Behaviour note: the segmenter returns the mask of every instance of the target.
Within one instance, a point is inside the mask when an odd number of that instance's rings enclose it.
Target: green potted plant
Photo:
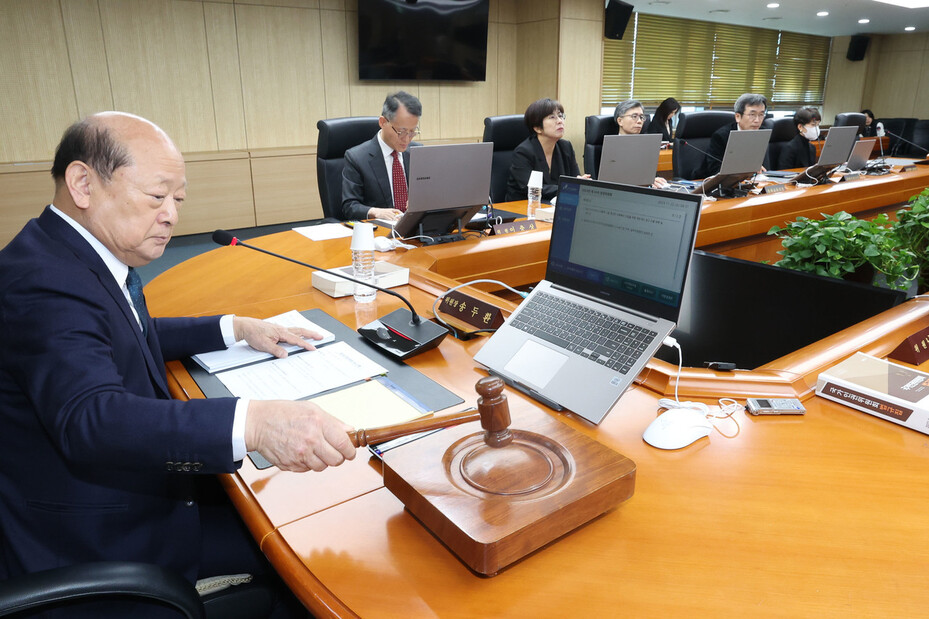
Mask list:
[[[915,264],[919,266],[918,289],[922,293],[929,288],[926,281],[929,276],[929,187],[909,200],[908,206],[896,212],[897,222],[895,226],[896,233],[904,247],[910,250],[915,256]]]
[[[781,238],[783,249],[777,253],[783,257],[774,265],[792,269],[840,279],[855,279],[863,270],[866,274],[866,280],[871,283],[875,271],[883,273],[890,287],[906,290],[917,275],[916,255],[902,244],[886,214],[882,214],[870,220],[859,219],[846,212],[842,211],[832,215],[823,215],[823,219],[817,220],[801,217],[783,227],[774,226],[767,233]]]

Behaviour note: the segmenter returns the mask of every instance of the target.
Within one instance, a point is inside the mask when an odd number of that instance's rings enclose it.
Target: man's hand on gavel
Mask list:
[[[310,470],[321,471],[330,466],[336,466],[355,457],[356,448],[349,439],[349,432],[354,431],[351,427],[325,412],[315,404],[307,401],[271,401],[251,400],[249,404],[245,432],[246,446],[249,451],[257,450],[270,462],[282,470],[302,472]]]

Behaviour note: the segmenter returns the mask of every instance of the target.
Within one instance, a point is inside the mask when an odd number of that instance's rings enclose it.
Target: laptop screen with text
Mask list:
[[[670,320],[676,320],[680,307],[684,283],[695,238],[701,200],[700,196],[562,176],[555,213],[546,276],[547,280],[597,298]]]

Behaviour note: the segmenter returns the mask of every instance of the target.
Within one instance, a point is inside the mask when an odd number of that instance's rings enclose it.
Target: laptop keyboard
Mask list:
[[[510,324],[516,328],[624,374],[628,372],[657,335],[656,331],[650,330],[580,304],[545,293],[536,293],[532,300],[527,303]]]

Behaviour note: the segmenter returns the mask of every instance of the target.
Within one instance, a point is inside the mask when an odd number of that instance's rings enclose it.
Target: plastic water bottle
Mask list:
[[[536,210],[541,206],[542,188],[542,171],[531,172],[528,184],[528,192],[527,219],[535,219]]]
[[[353,277],[364,282],[375,283],[375,260],[373,228],[371,223],[359,222],[354,224],[351,246]],[[356,283],[354,289],[354,300],[358,303],[369,303],[374,301],[376,297],[376,289]]]

